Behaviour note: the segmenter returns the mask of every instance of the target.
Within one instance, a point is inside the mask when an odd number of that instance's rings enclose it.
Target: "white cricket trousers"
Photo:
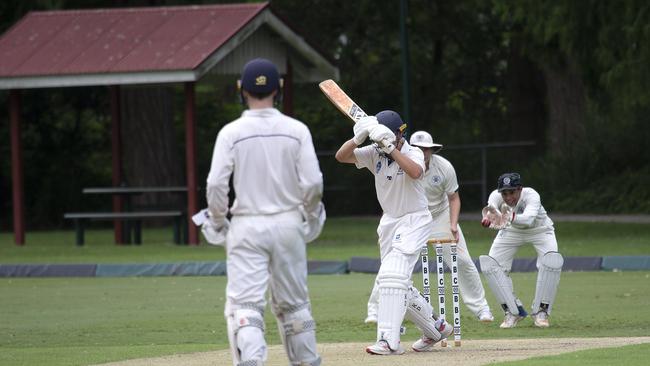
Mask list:
[[[506,272],[510,272],[512,266],[512,262],[516,253],[520,247],[526,244],[532,244],[537,254],[537,261],[536,263],[538,270],[540,262],[542,256],[550,251],[558,251],[558,247],[553,226],[543,226],[529,229],[520,229],[508,228],[500,230],[496,236],[489,251],[489,255],[495,259]]]
[[[481,311],[490,309],[485,297],[485,293],[478,270],[469,253],[465,239],[460,226],[458,224],[459,239],[457,246],[457,256],[459,271],[459,288],[462,301],[471,312],[478,316]],[[433,216],[434,226],[431,238],[441,239],[442,238],[453,238],[450,229],[450,218],[449,207],[443,211]],[[443,245],[443,261],[451,269],[451,261],[449,245]],[[435,264],[435,250],[430,250],[429,255],[431,262]]]
[[[227,236],[227,301],[234,305],[255,304],[263,308],[266,304],[265,293],[269,286],[275,305],[285,310],[308,303],[306,247],[302,230],[302,216],[298,210],[279,214],[269,215],[234,216]]]

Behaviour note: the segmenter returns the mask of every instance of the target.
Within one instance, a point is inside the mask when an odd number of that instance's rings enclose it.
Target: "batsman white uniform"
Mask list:
[[[407,309],[407,303],[410,298],[418,295],[409,291],[413,269],[419,258],[420,251],[429,237],[433,226],[431,216],[427,208],[427,203],[421,179],[411,179],[394,161],[379,153],[375,146],[369,145],[354,150],[357,169],[366,168],[372,172],[375,178],[375,186],[377,197],[383,212],[377,231],[380,249],[381,265],[377,278],[378,290],[380,298],[378,312],[377,341],[385,340],[393,351],[400,348],[400,328]],[[421,149],[410,146],[405,140],[400,152],[424,168],[424,157]],[[438,332],[436,341],[441,338]]]
[[[542,206],[540,196],[533,188],[523,187],[518,201],[514,207],[510,207],[511,223],[504,228],[499,230],[493,242],[489,252],[489,256],[481,256],[480,261],[482,270],[490,287],[506,313],[506,318],[501,328],[512,328],[517,321],[508,322],[508,317],[519,314],[518,318],[522,318],[527,315],[522,306],[521,300],[516,297],[511,279],[508,274],[511,270],[513,258],[520,247],[528,243],[532,244],[537,254],[537,262],[538,274],[535,297],[531,308],[534,318],[539,312],[542,323],[535,322],[537,326],[549,326],[545,316],[550,314],[555,297],[563,263],[563,259],[558,250],[553,223]],[[499,210],[506,204],[498,190],[494,190],[489,197],[487,205]]]
[[[428,208],[433,219],[433,228],[430,238],[449,238],[453,237],[450,231],[450,212],[448,195],[457,191],[459,187],[455,170],[448,160],[440,156],[433,154],[429,163],[429,167],[423,178],[423,184],[428,203]],[[488,302],[485,297],[485,293],[478,270],[469,253],[465,239],[459,224],[458,227],[459,240],[457,246],[459,274],[459,285],[462,299],[466,306],[478,317],[483,314],[492,318]],[[368,321],[372,320],[375,316],[379,299],[378,288],[375,283],[368,305]],[[450,265],[450,251],[449,246],[443,246],[445,264]]]
[[[315,322],[311,314],[307,283],[307,267],[305,237],[301,205],[308,214],[320,210],[323,182],[309,129],[303,123],[284,115],[274,108],[246,110],[240,118],[224,126],[217,137],[207,184],[207,197],[210,216],[223,219],[228,211],[229,177],[233,176],[235,199],[231,208],[232,220],[226,236],[227,272],[226,304],[224,314],[227,320],[229,337],[235,365],[261,365],[267,358],[263,315],[266,304],[265,293],[270,288],[272,309],[277,319],[281,337],[292,365],[320,365],[320,357],[316,351]]]

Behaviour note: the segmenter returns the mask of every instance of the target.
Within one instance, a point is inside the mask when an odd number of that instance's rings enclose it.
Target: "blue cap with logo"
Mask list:
[[[247,62],[243,69],[241,79],[241,87],[242,89],[252,93],[263,94],[271,93],[271,92],[280,88],[280,80],[279,73],[276,66],[269,60],[261,58],[257,58]]]
[[[517,173],[505,173],[498,177],[498,192],[501,192],[505,190],[513,190],[518,188],[522,186],[521,181],[521,176]]]

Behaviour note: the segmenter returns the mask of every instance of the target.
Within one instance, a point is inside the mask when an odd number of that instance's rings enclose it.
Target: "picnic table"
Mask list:
[[[120,186],[118,187],[90,187],[81,189],[83,194],[100,194],[123,197],[125,197],[124,212],[81,212],[65,213],[63,218],[73,220],[75,224],[76,238],[76,244],[80,246],[84,245],[84,232],[87,221],[94,220],[119,220],[124,223],[125,230],[121,233],[123,242],[129,244],[133,241],[136,244],[141,244],[141,222],[145,219],[173,218],[173,239],[176,244],[180,244],[181,240],[181,227],[183,226],[185,214],[183,210],[143,210],[133,211],[132,196],[148,193],[187,193],[187,187],[181,186],[153,187],[136,187]],[[186,241],[188,235],[184,235]]]

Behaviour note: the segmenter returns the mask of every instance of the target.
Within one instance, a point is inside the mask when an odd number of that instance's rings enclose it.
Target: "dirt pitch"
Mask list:
[[[538,339],[466,340],[459,349],[451,346],[445,348],[436,347],[432,352],[417,353],[409,350],[403,356],[373,356],[364,352],[365,343],[341,343],[319,344],[318,347],[323,359],[323,365],[350,366],[364,365],[371,366],[411,366],[433,361],[446,366],[457,365],[470,366],[487,364],[492,362],[518,360],[540,356],[554,355],[586,349],[612,347],[616,347],[635,344],[650,343],[650,337],[632,337],[628,338],[574,338]],[[230,353],[227,349],[218,351],[194,353],[144,359],[139,359],[102,364],[102,366],[196,366],[231,365]],[[266,366],[284,366],[288,364],[282,347],[278,345],[269,346],[269,357]]]

